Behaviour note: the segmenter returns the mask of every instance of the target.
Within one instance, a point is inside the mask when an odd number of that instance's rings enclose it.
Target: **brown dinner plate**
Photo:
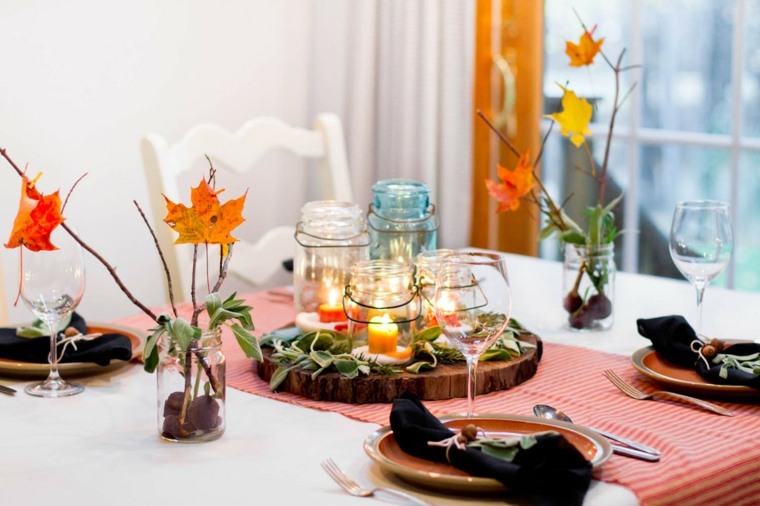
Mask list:
[[[460,492],[502,492],[507,488],[495,479],[472,476],[448,464],[433,462],[406,454],[398,445],[389,425],[375,431],[365,440],[364,447],[366,453],[383,468],[392,472],[406,480],[422,486]],[[612,454],[611,446],[605,438],[585,428],[568,423],[525,416],[483,414],[471,419],[455,416],[441,417],[442,422],[453,429],[460,429],[470,423],[474,423],[486,432],[489,437],[510,437],[546,431],[558,431],[572,444],[597,468],[609,459]]]
[[[46,363],[34,363],[0,358],[0,376],[27,378],[46,378],[50,370],[50,365]],[[132,346],[132,360],[140,357],[147,335],[144,331],[124,326],[106,323],[93,323],[87,326],[87,333],[116,333],[125,335],[130,339]],[[58,370],[64,378],[75,376],[82,376],[102,373],[114,370],[125,366],[130,361],[111,360],[108,366],[103,366],[90,362],[79,362],[59,363]]]
[[[700,394],[719,397],[753,397],[760,400],[760,391],[744,385],[730,385],[710,383],[697,374],[696,370],[672,363],[661,356],[651,346],[637,350],[632,356],[632,364],[637,370],[656,381],[680,391],[693,394]]]

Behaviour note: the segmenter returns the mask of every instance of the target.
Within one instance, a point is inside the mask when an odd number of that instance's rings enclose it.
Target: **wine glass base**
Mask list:
[[[84,386],[78,383],[68,382],[60,379],[56,380],[49,379],[38,383],[27,385],[24,390],[27,394],[40,397],[53,398],[72,396],[80,393],[84,391]]]

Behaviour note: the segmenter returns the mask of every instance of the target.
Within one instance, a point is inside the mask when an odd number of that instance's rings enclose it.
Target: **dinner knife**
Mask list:
[[[615,444],[611,444],[614,453],[640,459],[651,462],[656,462],[660,460],[660,455],[653,454],[631,448]]]
[[[16,394],[16,390],[10,387],[2,385],[0,385],[0,393],[3,393],[7,395],[11,395],[12,396]]]

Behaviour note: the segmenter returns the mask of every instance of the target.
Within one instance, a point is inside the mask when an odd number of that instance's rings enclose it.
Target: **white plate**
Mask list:
[[[0,375],[7,376],[29,378],[46,378],[50,369],[49,363],[34,363],[0,358]],[[107,323],[92,323],[87,325],[87,333],[117,333],[125,335],[130,339],[132,346],[132,359],[141,357],[143,346],[148,334],[138,329]],[[87,362],[81,362],[59,363],[59,372],[65,377],[80,376],[103,373],[117,369],[129,363],[129,361],[111,360],[108,366],[101,366],[95,363]]]
[[[365,452],[382,467],[413,483],[433,488],[461,492],[503,492],[507,488],[495,479],[472,476],[448,464],[434,462],[412,456],[404,452],[398,445],[389,426],[385,426],[370,434],[364,444]],[[441,418],[443,423],[452,428],[461,428],[470,423],[474,423],[492,437],[506,437],[552,430],[559,432],[587,458],[595,469],[599,467],[611,457],[612,451],[610,444],[605,438],[585,428],[568,423],[525,416],[497,415],[483,414],[471,419],[455,416],[446,416]]]

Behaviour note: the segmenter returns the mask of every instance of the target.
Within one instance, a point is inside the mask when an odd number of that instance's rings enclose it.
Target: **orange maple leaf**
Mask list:
[[[601,38],[595,41],[593,38],[592,33],[586,30],[582,35],[577,45],[569,41],[566,41],[566,53],[570,59],[570,66],[580,67],[592,64],[596,55],[601,51],[601,47],[605,39]]]
[[[528,194],[534,186],[534,181],[532,169],[529,163],[529,149],[520,158],[517,165],[514,170],[510,170],[498,164],[498,176],[502,183],[498,183],[491,180],[486,180],[485,183],[488,191],[493,198],[499,202],[497,210],[498,213],[515,210],[519,208],[521,198]]]
[[[167,206],[167,215],[164,220],[169,226],[180,234],[174,244],[217,244],[224,245],[239,241],[231,235],[231,231],[245,220],[242,216],[242,212],[247,192],[242,197],[220,204],[218,196],[224,189],[216,191],[209,186],[204,178],[199,185],[191,190],[192,207],[188,208],[183,203],[176,204],[164,195]]]
[[[18,210],[10,237],[4,247],[13,248],[24,246],[31,251],[54,250],[59,249],[50,242],[50,236],[53,230],[64,221],[61,211],[62,202],[57,191],[49,195],[42,195],[36,188],[35,184],[39,175],[31,182],[26,176],[22,176],[21,196]]]

